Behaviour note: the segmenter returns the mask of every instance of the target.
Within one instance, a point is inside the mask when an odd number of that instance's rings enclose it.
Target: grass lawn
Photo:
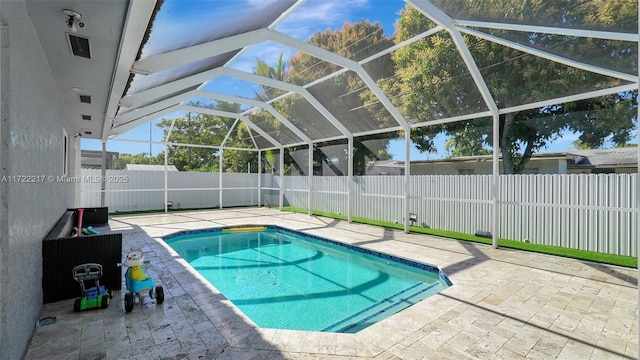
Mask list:
[[[633,257],[594,252],[583,250],[572,249],[561,247],[535,244],[500,238],[498,244],[500,247],[527,251],[565,257],[574,259],[633,268],[637,268],[637,258]],[[492,243],[491,239],[476,236],[471,234],[420,227],[418,226],[409,226],[410,233],[419,233],[466,241],[481,243],[491,245]],[[378,226],[400,230],[404,230],[404,225],[402,224],[353,217],[354,222]],[[312,212],[315,215],[344,220],[348,220],[346,216],[337,214],[318,211]],[[291,207],[284,207],[283,210],[292,212],[307,213],[307,209],[303,209]]]

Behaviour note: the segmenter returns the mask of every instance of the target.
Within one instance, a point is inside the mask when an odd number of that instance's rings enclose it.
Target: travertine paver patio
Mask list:
[[[537,254],[492,248],[488,246],[382,229],[376,227],[261,208],[236,209],[115,217],[109,221],[110,231],[124,233],[123,253],[133,249],[143,249],[151,263],[147,270],[165,289],[166,301],[158,306],[146,299],[145,303],[125,315],[122,303],[122,293],[117,293],[108,309],[73,313],[73,299],[45,305],[41,316],[57,316],[58,323],[36,329],[26,359],[328,359],[623,359],[637,359],[637,270],[606,266]],[[455,284],[450,288],[356,334],[343,334],[267,329],[258,328],[225,298],[209,285],[157,237],[181,230],[238,224],[274,224],[439,266]],[[97,228],[105,233],[108,228]]]

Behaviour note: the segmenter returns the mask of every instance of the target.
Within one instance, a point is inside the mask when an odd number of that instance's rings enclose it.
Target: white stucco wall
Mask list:
[[[458,175],[461,169],[472,170],[474,175],[483,175],[492,174],[492,161],[476,161],[472,162],[428,163],[417,163],[411,165],[411,175]],[[537,159],[533,159],[524,167],[529,170],[534,170],[538,174],[551,174],[566,173],[566,160],[548,159]],[[558,163],[563,161],[565,162],[564,168]],[[502,163],[500,163],[500,172],[502,172]]]
[[[19,359],[24,355],[42,306],[42,240],[73,200],[74,189],[69,185],[46,180],[40,183],[14,183],[14,176],[23,175],[63,175],[63,134],[64,112],[60,104],[59,93],[23,1],[0,1],[0,10],[2,26],[1,71],[0,89],[2,96],[0,111],[0,179],[5,176],[5,181],[0,184],[0,359]],[[74,172],[74,151],[71,145],[69,151],[70,158],[69,169]]]

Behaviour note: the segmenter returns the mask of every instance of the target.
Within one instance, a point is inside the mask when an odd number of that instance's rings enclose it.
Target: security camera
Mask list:
[[[67,9],[64,9],[63,12],[67,17],[66,22],[67,26],[72,30],[70,31],[77,31],[78,28],[82,28],[81,29],[85,27],[85,22],[81,21],[82,15],[79,13],[75,11]]]

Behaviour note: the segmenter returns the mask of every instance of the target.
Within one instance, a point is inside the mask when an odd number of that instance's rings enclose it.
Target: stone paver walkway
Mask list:
[[[493,248],[489,246],[394,231],[371,226],[262,208],[234,209],[115,217],[110,219],[109,227],[95,228],[102,232],[112,231],[124,233],[123,253],[140,248],[150,262],[146,269],[165,290],[165,303],[157,306],[147,296],[144,303],[125,315],[122,301],[123,293],[117,293],[108,309],[73,313],[73,299],[44,305],[41,316],[57,316],[57,323],[35,329],[26,359],[472,359],[637,359],[637,270],[602,265],[537,254]],[[438,266],[447,273],[454,286],[355,334],[323,333],[259,328],[170,249],[159,237],[179,230],[205,228],[241,224],[273,224]]]

